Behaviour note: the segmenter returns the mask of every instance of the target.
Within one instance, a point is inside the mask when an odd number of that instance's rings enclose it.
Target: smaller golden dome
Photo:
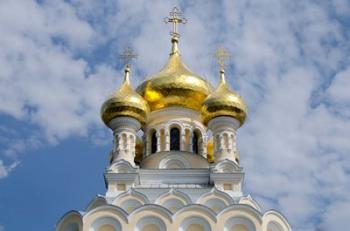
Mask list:
[[[111,95],[104,103],[101,108],[101,115],[102,119],[107,126],[110,121],[114,118],[124,116],[133,118],[137,120],[142,124],[144,124],[146,120],[147,116],[149,112],[149,107],[147,103],[138,93],[134,91],[130,85],[129,76],[130,72],[130,68],[126,65],[125,72],[125,76],[124,81],[120,88]]]
[[[240,126],[242,126],[246,118],[247,114],[247,107],[240,95],[233,91],[231,91],[226,83],[224,73],[224,69],[220,70],[220,75],[221,79],[220,83],[214,92],[209,95],[204,101],[201,110],[201,114],[203,122],[206,126],[211,119],[221,116],[228,116],[232,117],[236,119],[240,122]]]

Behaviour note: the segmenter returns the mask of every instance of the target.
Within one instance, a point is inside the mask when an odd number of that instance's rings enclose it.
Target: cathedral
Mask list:
[[[240,95],[231,90],[225,79],[224,62],[229,53],[220,48],[216,53],[220,67],[218,71],[219,85],[215,87],[198,75],[194,73],[183,63],[178,46],[180,37],[177,30],[177,25],[186,22],[178,9],[174,8],[165,22],[173,24],[170,55],[162,69],[149,77],[134,90],[130,84],[131,72],[130,60],[135,56],[129,49],[122,55],[126,61],[123,84],[101,106],[101,116],[104,123],[113,133],[113,143],[104,175],[107,190],[104,196],[98,196],[91,201],[83,211],[72,210],[64,215],[56,225],[56,231],[210,231],[290,231],[291,227],[285,217],[275,210],[263,212],[258,204],[250,195],[243,193],[244,171],[240,163],[240,154],[237,149],[236,140],[239,128],[243,126],[247,115],[247,107]]]

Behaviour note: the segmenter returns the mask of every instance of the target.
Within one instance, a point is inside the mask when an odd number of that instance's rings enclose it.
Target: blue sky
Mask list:
[[[121,63],[117,56],[128,45],[139,54],[133,66],[132,82],[135,87],[147,76],[158,71],[164,63],[170,50],[169,26],[162,22],[173,6],[180,6],[189,22],[181,28],[180,47],[184,61],[193,71],[216,85],[218,81],[217,67],[213,58],[214,50],[223,45],[233,54],[225,74],[229,84],[243,96],[249,107],[249,118],[238,134],[238,144],[241,154],[241,162],[246,171],[245,192],[252,195],[265,210],[273,208],[280,210],[289,220],[294,230],[340,230],[346,227],[350,211],[350,141],[350,58],[349,30],[350,14],[350,2],[345,0],[311,1],[269,0],[217,1],[146,1],[84,0],[56,1],[13,0],[0,2],[0,231],[27,230],[51,230],[63,213],[71,209],[83,209],[94,196],[105,192],[102,174],[106,165],[112,137],[99,118],[99,110],[103,101],[122,81]]]

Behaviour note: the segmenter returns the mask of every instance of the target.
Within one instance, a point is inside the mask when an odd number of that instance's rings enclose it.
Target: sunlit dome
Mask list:
[[[134,91],[130,85],[129,77],[130,71],[129,67],[125,67],[125,78],[123,83],[120,88],[111,95],[103,104],[101,110],[101,115],[102,119],[107,126],[109,126],[109,122],[114,118],[124,116],[131,117],[137,120],[143,125],[146,121],[149,110],[148,104],[138,93]]]
[[[243,125],[247,115],[247,107],[244,101],[241,96],[237,93],[230,90],[225,80],[224,71],[223,68],[220,72],[221,80],[218,86],[205,100],[202,107],[201,112],[202,119],[204,124],[207,124],[210,120],[220,116],[227,116],[232,117],[239,121],[241,126]]]
[[[162,109],[171,106],[180,106],[199,111],[204,100],[208,96],[212,90],[212,88],[210,84],[199,76],[190,71],[182,61],[179,51],[177,47],[178,43],[178,38],[174,37],[172,39],[172,51],[168,60],[164,67],[160,71],[160,72],[153,75],[146,80],[137,88],[137,92],[148,102],[151,111]]]

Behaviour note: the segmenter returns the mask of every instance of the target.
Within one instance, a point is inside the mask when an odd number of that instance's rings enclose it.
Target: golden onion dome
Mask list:
[[[164,67],[159,72],[143,82],[136,90],[148,103],[151,111],[157,110],[171,106],[180,106],[200,111],[202,103],[212,90],[212,88],[210,84],[199,76],[191,72],[182,61],[179,51],[177,47],[178,43],[178,37],[172,37],[172,51],[168,60]]]
[[[243,125],[247,115],[247,107],[241,96],[235,92],[230,90],[226,83],[223,69],[221,69],[220,72],[221,81],[215,91],[206,98],[201,109],[201,116],[204,124],[206,125],[212,119],[221,116],[227,116],[232,117],[236,119],[240,122],[240,126]]]
[[[138,93],[134,91],[130,85],[129,75],[130,73],[130,68],[126,65],[125,72],[125,76],[124,81],[119,89],[114,92],[103,104],[101,108],[101,115],[102,119],[107,126],[110,121],[114,118],[124,116],[133,118],[137,120],[142,124],[144,124],[146,120],[147,116],[149,112],[149,107],[147,103]]]

